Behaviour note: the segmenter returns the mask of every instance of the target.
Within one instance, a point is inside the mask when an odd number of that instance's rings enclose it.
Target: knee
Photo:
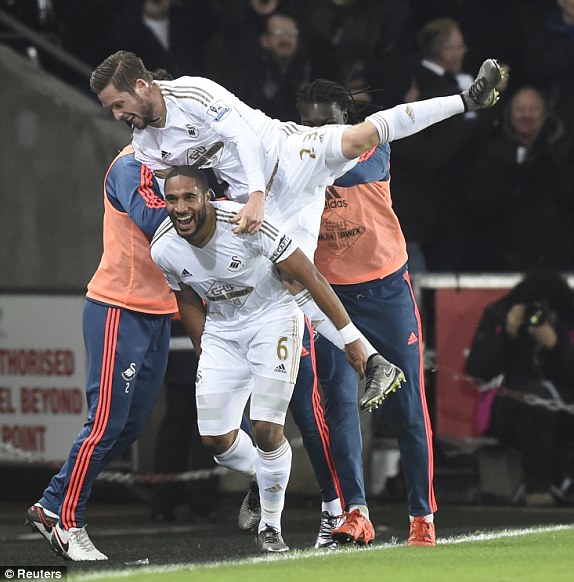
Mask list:
[[[264,421],[253,421],[253,428],[254,436],[257,446],[263,451],[267,452],[276,450],[282,444],[284,437],[283,426],[278,424]]]
[[[205,435],[201,437],[203,445],[214,455],[220,455],[228,451],[235,441],[237,436],[237,430],[223,435]]]

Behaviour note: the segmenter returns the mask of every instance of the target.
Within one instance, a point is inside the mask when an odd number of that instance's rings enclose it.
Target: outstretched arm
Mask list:
[[[276,264],[281,272],[298,281],[308,290],[319,307],[329,318],[339,331],[343,330],[342,337],[345,344],[346,357],[362,379],[364,377],[367,359],[367,352],[359,336],[354,333],[355,329],[344,307],[325,278],[309,260],[301,250],[297,249],[286,259]]]

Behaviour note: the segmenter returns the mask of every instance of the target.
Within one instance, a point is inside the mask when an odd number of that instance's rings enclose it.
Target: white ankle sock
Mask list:
[[[337,498],[328,502],[322,501],[322,512],[327,512],[333,515],[341,515],[343,512],[342,506],[339,498]]]
[[[260,533],[268,524],[281,532],[281,516],[284,505],[286,488],[290,477],[292,453],[289,443],[286,439],[277,450],[265,452],[258,448],[256,461],[257,473],[257,480],[259,487],[261,506],[261,519],[258,530]]]

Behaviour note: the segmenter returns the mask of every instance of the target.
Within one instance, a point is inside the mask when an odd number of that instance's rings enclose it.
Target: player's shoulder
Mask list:
[[[150,244],[150,248],[153,254],[158,252],[167,245],[172,238],[180,239],[176,232],[171,220],[168,216],[159,226],[153,236]]]
[[[237,202],[229,200],[216,200],[211,202],[215,209],[216,222],[220,223],[227,224],[229,223],[229,219],[235,216],[243,206],[243,205]]]
[[[183,76],[170,81],[156,81],[164,97],[168,99],[190,100],[192,102],[203,104],[207,106],[219,92],[224,91],[223,87],[208,78],[196,76]]]
[[[118,173],[122,173],[131,168],[139,171],[142,164],[136,159],[133,146],[129,145],[122,150],[111,163],[108,174],[112,176]]]

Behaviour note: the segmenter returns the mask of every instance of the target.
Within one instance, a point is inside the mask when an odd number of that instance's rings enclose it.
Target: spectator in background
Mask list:
[[[402,224],[406,239],[421,246],[427,269],[431,271],[461,271],[467,239],[468,219],[461,194],[467,186],[468,174],[477,149],[486,137],[490,121],[497,113],[470,113],[447,121],[401,141],[393,144],[393,188],[395,207]],[[422,58],[414,73],[414,80],[421,99],[457,94],[472,81],[471,77],[462,71],[463,60],[467,50],[463,36],[457,22],[451,19],[445,18],[429,22],[417,35]]]
[[[201,74],[203,70],[202,59],[202,49],[214,31],[215,13],[210,3],[205,1],[185,2],[181,0],[128,0],[121,8],[115,7],[115,16],[108,29],[108,35],[104,43],[107,47],[107,52],[114,52],[119,49],[131,50],[141,56],[152,70],[160,68],[167,69],[174,76]]]
[[[572,138],[567,134],[561,121],[546,105],[543,94],[533,87],[525,86],[516,91],[505,108],[503,122],[499,128],[475,155],[473,171],[469,174],[467,193],[472,230],[468,261],[469,269],[475,271],[522,271],[541,266],[566,271],[574,270],[574,146]]]
[[[523,56],[523,67],[526,79],[542,88],[548,96],[550,105],[556,110],[566,124],[570,133],[574,135],[574,0],[556,0],[557,7],[548,15],[546,19],[533,34]]]
[[[293,17],[275,12],[267,19],[265,29],[260,36],[260,47],[255,61],[249,64],[249,75],[245,75],[245,68],[237,67],[238,76],[235,94],[252,107],[260,109],[269,116],[277,119],[295,121],[298,117],[294,103],[297,90],[310,79],[311,63],[301,47],[297,22]]]
[[[496,55],[500,62],[508,63],[512,69],[511,84],[521,76],[518,71],[525,44],[530,39],[530,34],[540,18],[545,13],[547,4],[556,1],[553,0],[484,0],[411,0],[417,29],[420,29],[429,22],[440,18],[452,18],[458,22],[468,46],[468,50],[465,56],[464,65],[465,70],[472,70],[482,62],[485,54]]]
[[[244,81],[242,76],[249,76],[245,71],[250,71],[260,49],[260,36],[265,30],[267,19],[281,9],[282,13],[291,14],[285,7],[290,4],[289,0],[212,0],[216,16],[216,31],[206,47],[205,56],[205,61],[208,77],[235,92],[237,83],[241,87]]]
[[[565,493],[559,485],[574,477],[570,458],[570,467],[561,462],[566,445],[574,443],[574,417],[564,411],[564,405],[574,403],[574,293],[560,274],[554,271],[531,272],[503,298],[487,306],[477,329],[465,368],[466,374],[487,382],[502,374],[502,392],[495,396],[488,434],[499,439],[502,444],[514,447],[521,453],[527,505],[553,505],[555,496]],[[541,402],[536,405],[528,401],[528,396]],[[553,403],[559,410],[548,408]]]

